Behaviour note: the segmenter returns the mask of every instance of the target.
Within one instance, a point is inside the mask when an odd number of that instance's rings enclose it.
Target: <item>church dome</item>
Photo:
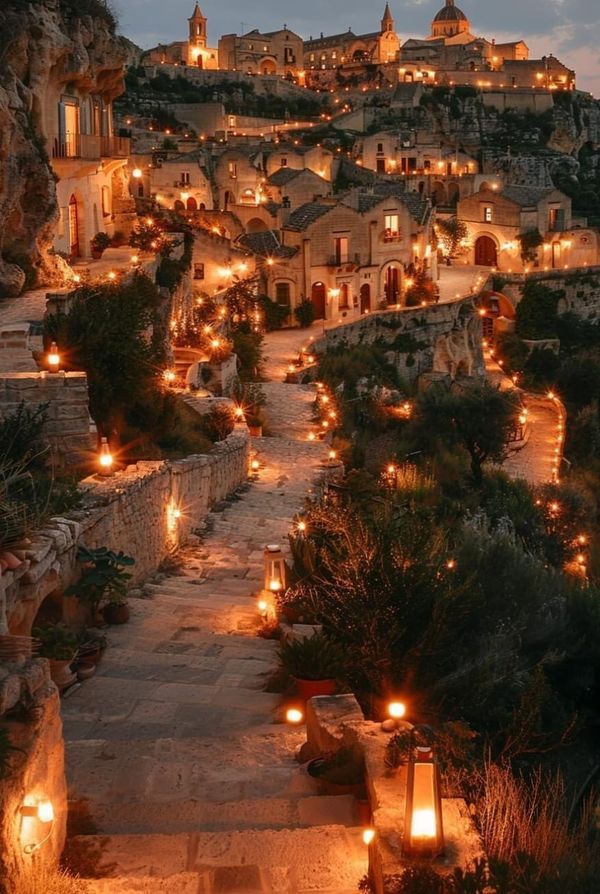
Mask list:
[[[454,0],[446,0],[446,5],[438,12],[433,21],[436,22],[467,22],[468,20],[466,15],[458,8],[454,4]]]

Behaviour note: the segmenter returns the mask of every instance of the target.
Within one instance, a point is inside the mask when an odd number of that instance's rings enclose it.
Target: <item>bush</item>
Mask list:
[[[201,425],[203,433],[213,442],[222,441],[234,430],[235,420],[229,404],[218,403],[211,409],[209,413],[201,417]]]
[[[279,650],[278,656],[281,665],[288,673],[298,679],[315,680],[337,679],[340,675],[344,666],[344,655],[339,646],[321,634],[299,639],[286,639]]]
[[[274,301],[265,295],[258,296],[258,302],[264,316],[265,327],[266,331],[272,331],[280,329],[287,320],[289,316],[289,309],[286,305],[281,305]]]
[[[526,282],[523,292],[523,296],[516,309],[516,334],[523,339],[541,339],[557,337],[558,314],[557,310],[559,300],[564,296],[563,292],[551,289],[542,283]]]
[[[307,328],[311,326],[315,319],[315,308],[313,302],[309,299],[305,299],[294,308],[294,315],[296,320],[301,328]]]

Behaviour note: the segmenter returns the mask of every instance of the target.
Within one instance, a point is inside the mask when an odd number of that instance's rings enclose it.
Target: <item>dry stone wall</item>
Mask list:
[[[554,290],[564,293],[564,297],[559,302],[558,309],[559,313],[571,312],[583,319],[593,322],[600,322],[600,266],[593,266],[561,271],[543,272],[545,271],[531,273],[527,277],[523,275],[501,276],[502,286],[499,290],[510,299],[511,303],[516,306],[521,299],[525,281],[532,282],[538,282]]]

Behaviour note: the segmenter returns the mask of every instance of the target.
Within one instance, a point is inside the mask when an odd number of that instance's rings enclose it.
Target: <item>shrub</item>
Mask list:
[[[40,644],[39,654],[43,657],[55,660],[68,660],[74,658],[78,648],[79,640],[78,636],[70,630],[62,625],[56,624],[57,625],[33,629],[32,634],[35,639],[39,640]]]
[[[322,634],[314,634],[313,636],[297,639],[288,639],[281,646],[278,653],[279,660],[284,669],[297,679],[318,680],[336,679],[340,674],[344,666],[344,657],[340,647]]]
[[[258,296],[258,302],[264,316],[265,327],[266,331],[271,331],[280,329],[287,320],[289,316],[289,308],[274,301],[265,295]]]
[[[91,240],[91,250],[96,253],[102,253],[110,246],[112,241],[110,236],[105,232],[97,232]]]
[[[223,440],[234,430],[235,420],[229,404],[218,403],[212,407],[209,413],[202,416],[201,421],[202,430],[209,439],[214,442]]]
[[[311,326],[315,319],[315,308],[313,302],[309,299],[303,299],[294,309],[294,315],[296,320],[301,328],[307,328]]]
[[[523,296],[516,309],[516,334],[523,339],[536,339],[553,338],[557,336],[558,312],[557,314],[558,302],[564,293],[550,288],[542,283],[528,281],[523,290]]]

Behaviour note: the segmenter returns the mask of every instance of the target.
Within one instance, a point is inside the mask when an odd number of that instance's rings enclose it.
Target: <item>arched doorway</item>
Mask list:
[[[365,283],[361,286],[360,291],[360,309],[361,315],[371,310],[371,294],[370,285]]]
[[[189,197],[187,200],[186,206],[188,211],[193,212],[197,211],[198,206],[197,203],[196,199],[193,197]]]
[[[72,257],[80,257],[79,227],[79,214],[76,196],[72,195],[69,201],[68,213],[69,247],[69,252]]]
[[[326,289],[323,282],[317,282],[312,285],[311,294],[311,300],[314,306],[315,312],[315,317],[318,319],[324,319],[326,311]]]
[[[562,255],[560,242],[556,241],[552,243],[552,267],[557,268],[561,266],[561,261]]]
[[[246,229],[246,233],[254,233],[263,232],[268,229],[266,223],[262,219],[258,218],[251,218],[248,222]]]
[[[276,71],[276,65],[272,60],[268,59],[262,61],[260,65],[260,73],[263,75],[275,75]]]
[[[448,184],[448,204],[452,206],[456,205],[460,197],[460,193],[458,184],[452,182]]]
[[[440,181],[436,181],[433,188],[432,195],[433,205],[446,205],[446,188],[444,183]]]
[[[387,305],[394,305],[399,303],[400,299],[400,270],[398,265],[394,264],[390,264],[385,271],[384,286],[384,294]]]
[[[341,285],[340,289],[339,308],[340,310],[349,308],[349,285],[345,283]]]
[[[181,213],[185,210],[185,206],[182,200],[175,200],[174,205],[174,210],[179,213]]]
[[[496,244],[491,237],[484,235],[476,239],[475,248],[475,265],[494,267],[497,266],[497,249]]]

